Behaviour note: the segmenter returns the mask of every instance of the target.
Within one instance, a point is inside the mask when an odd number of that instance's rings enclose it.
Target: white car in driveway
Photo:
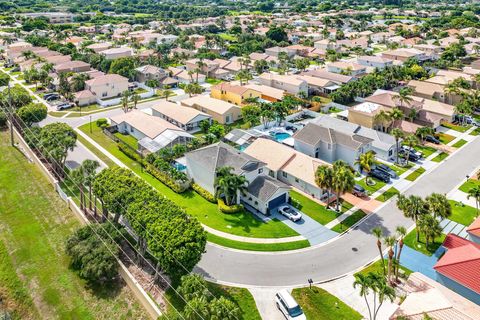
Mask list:
[[[306,317],[301,308],[295,300],[287,290],[282,290],[275,295],[275,302],[277,307],[288,320],[306,320]]]
[[[301,220],[302,216],[301,214],[290,207],[288,206],[281,206],[278,210],[280,214],[281,214],[290,220],[294,222]]]

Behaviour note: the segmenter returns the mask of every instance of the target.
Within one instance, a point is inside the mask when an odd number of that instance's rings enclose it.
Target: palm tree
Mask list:
[[[237,195],[238,191],[242,192],[246,190],[247,179],[243,176],[239,176],[232,173],[233,169],[232,167],[224,167],[217,169],[215,184],[217,198],[222,195],[225,197],[225,203],[228,205],[234,205],[237,201]]]
[[[122,109],[126,114],[130,109],[129,101],[130,99],[130,92],[129,90],[125,90],[123,93],[121,100]]]
[[[406,104],[410,104],[411,101],[413,101],[413,99],[411,96],[413,93],[413,89],[408,87],[407,87],[400,89],[399,94],[394,96],[394,99],[399,101],[401,107],[405,106],[403,105]]]
[[[350,192],[353,188],[355,184],[355,179],[351,167],[341,160],[336,160],[333,165],[332,184],[336,194],[336,210],[339,211],[340,209],[340,196],[346,192]]]
[[[417,223],[421,217],[428,213],[427,207],[425,202],[420,196],[410,195],[408,198],[404,195],[399,195],[397,201],[397,206],[403,213],[405,217],[410,218],[417,224]],[[416,237],[417,243],[419,240],[419,230],[418,225],[416,225]]]
[[[387,284],[384,278],[376,277],[374,281],[372,281],[373,291],[375,292],[378,299],[378,305],[374,311],[373,318],[375,320],[377,319],[378,313],[381,307],[386,300],[393,302],[396,296],[395,290],[390,286]]]
[[[326,208],[328,211],[329,207],[329,203],[331,191],[333,172],[331,167],[326,165],[322,165],[317,168],[315,175],[315,182],[319,188],[320,187],[323,190],[327,190],[328,196],[327,194]]]
[[[400,108],[394,107],[389,113],[390,119],[392,120],[391,125],[393,125],[397,122],[395,121],[401,120],[404,118],[404,114],[402,110]]]
[[[399,238],[398,243],[398,250],[395,259],[397,263],[396,262],[395,275],[395,279],[398,283],[399,268],[400,264],[400,259],[402,251],[404,244],[404,237],[405,237],[407,233],[407,229],[405,227],[401,226],[397,226],[396,228],[396,232]]]
[[[399,157],[398,153],[399,151],[399,141],[404,137],[404,133],[401,129],[395,128],[393,130],[392,128],[391,135],[395,138],[396,146],[396,163],[398,164]]]
[[[75,186],[79,188],[80,194],[80,208],[83,212],[85,208],[85,203],[84,186],[85,180],[84,167],[80,166],[78,167],[72,171],[70,177]]]
[[[100,165],[97,161],[88,159],[83,161],[82,165],[83,171],[85,177],[85,181],[88,186],[89,190],[89,209],[91,212],[92,208],[92,185],[96,175],[96,171],[100,166]],[[96,206],[96,201],[95,203],[95,208]]]
[[[354,288],[360,287],[360,296],[362,296],[366,302],[369,314],[369,319],[372,319],[372,314],[371,309],[367,296],[369,294],[371,287],[372,284],[371,279],[368,275],[366,276],[360,273],[359,273],[355,275],[355,279],[353,285]]]
[[[448,200],[445,195],[437,193],[433,193],[427,197],[425,199],[429,209],[435,218],[440,218],[444,219],[449,217],[452,213],[452,211],[450,203]]]
[[[408,166],[410,153],[412,149],[416,146],[418,141],[416,137],[412,134],[405,136],[404,142],[409,148],[409,149],[406,156],[407,167]]]
[[[418,220],[417,225],[417,227],[421,233],[422,232],[425,236],[425,245],[428,251],[429,243],[430,245],[430,240],[434,243],[434,239],[442,234],[442,229],[440,225],[440,222],[431,215],[427,215],[420,216],[422,217]],[[419,241],[417,238],[417,242]]]
[[[422,144],[424,143],[427,136],[430,135],[434,134],[434,129],[429,127],[420,127],[416,129],[415,135],[421,140]]]
[[[374,123],[382,125],[381,126],[381,130],[379,131],[385,132],[385,128],[387,125],[388,127],[391,120],[391,116],[390,116],[389,112],[388,112],[384,110],[380,110],[373,118]]]
[[[365,181],[365,182],[368,186],[368,180],[369,174],[375,161],[375,153],[372,151],[368,151],[368,152],[361,154],[358,159],[358,160],[354,163],[359,165],[361,172],[366,172]]]
[[[87,74],[83,73],[78,73],[74,75],[73,76],[70,82],[72,90],[76,92],[79,91],[84,90],[85,88],[85,82],[91,77]]]
[[[372,233],[377,239],[377,246],[379,251],[381,262],[382,260],[383,271],[384,275],[386,274],[385,263],[383,256],[382,244],[381,240],[383,236],[383,232],[381,228],[380,227],[376,227],[372,229]]]
[[[133,102],[133,108],[136,109],[137,109],[137,105],[141,98],[139,94],[135,93],[133,93],[131,97],[131,101]]]
[[[388,269],[387,275],[387,279],[389,283],[392,283],[391,279],[392,275],[392,269],[394,254],[393,248],[396,242],[396,241],[395,237],[391,236],[387,237],[385,237],[384,240],[385,245],[389,248],[388,253],[388,266],[387,271]]]
[[[469,200],[472,196],[475,200],[476,204],[476,215],[478,218],[480,199],[480,186],[477,185],[472,188],[468,190],[467,200],[468,198]]]

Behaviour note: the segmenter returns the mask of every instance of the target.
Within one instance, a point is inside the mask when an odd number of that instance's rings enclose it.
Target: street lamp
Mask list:
[[[313,283],[313,280],[310,278],[308,280],[310,290]]]

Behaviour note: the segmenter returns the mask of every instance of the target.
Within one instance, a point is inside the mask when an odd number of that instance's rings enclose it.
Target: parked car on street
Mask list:
[[[74,107],[74,104],[72,103],[64,103],[57,105],[56,108],[57,111],[68,109]]]
[[[400,148],[406,153],[410,152],[410,154],[413,154],[419,158],[421,158],[423,157],[423,153],[414,149],[415,148],[411,148],[405,145],[404,145]]]
[[[278,210],[280,214],[281,214],[290,220],[294,222],[301,220],[302,216],[301,214],[290,207],[288,206],[283,206],[278,209]]]
[[[428,135],[425,137],[425,141],[430,142],[435,144],[439,144],[441,143],[439,139],[434,136],[430,135]]]
[[[352,191],[352,194],[360,198],[362,198],[368,196],[368,192],[361,186],[357,184],[355,184]]]
[[[51,93],[53,94],[48,94],[44,95],[44,100],[48,102],[60,99],[60,95],[55,93]]]
[[[406,159],[408,155],[408,161],[416,162],[420,160],[422,158],[417,155],[418,154],[413,153],[409,153],[403,150],[399,152],[399,156],[404,157],[402,158]]]
[[[386,183],[389,183],[390,181],[390,175],[381,170],[377,169],[374,169],[370,171],[369,175],[377,179]]]
[[[302,309],[288,291],[284,289],[279,292],[275,295],[275,302],[277,307],[288,320],[306,320],[306,316],[304,314]]]
[[[380,170],[384,172],[390,176],[390,177],[394,179],[398,178],[398,176],[396,172],[388,166],[385,164],[377,164],[375,168]]]

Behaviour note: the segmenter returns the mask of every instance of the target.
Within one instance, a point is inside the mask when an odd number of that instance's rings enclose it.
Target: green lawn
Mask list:
[[[83,132],[88,135],[114,156],[156,189],[165,196],[186,209],[187,213],[198,218],[200,222],[210,227],[218,230],[236,235],[263,238],[278,238],[296,236],[299,234],[282,222],[273,220],[265,223],[257,219],[250,213],[245,211],[237,214],[224,214],[219,211],[217,205],[209,202],[191,190],[181,194],[177,194],[158,180],[149,174],[143,171],[139,163],[131,159],[118,149],[116,143],[106,136],[99,127],[92,125],[92,133],[89,132],[89,125],[88,123],[78,128]]]
[[[412,164],[408,164],[410,165],[401,166],[395,165],[389,165],[390,168],[396,172],[398,176],[400,176],[404,173],[410,168],[412,167]]]
[[[453,140],[455,139],[455,137],[451,135],[444,133],[438,133],[436,135],[442,144],[447,144]]]
[[[468,226],[476,219],[477,215],[477,209],[468,205],[452,200],[449,200],[450,203],[452,208],[452,215],[448,218],[451,220],[464,225]]]
[[[459,148],[466,144],[467,142],[466,140],[462,139],[460,139],[460,140],[453,144],[452,146],[455,148]]]
[[[367,215],[361,210],[358,210],[352,214],[344,220],[332,228],[331,230],[336,232],[341,233],[347,230],[356,223],[364,217]]]
[[[335,296],[318,287],[315,286],[311,288],[300,288],[292,290],[292,295],[302,308],[308,320],[353,320],[357,319],[359,320],[363,318],[358,312],[351,308]]]
[[[300,204],[297,209],[301,210],[304,213],[321,224],[325,225],[326,224],[334,219],[340,215],[341,213],[335,211],[331,209],[328,210],[323,206],[301,194],[293,190],[290,193],[291,198]]]
[[[74,107],[68,110],[72,111],[76,111],[87,112],[98,110],[104,110],[104,108],[100,107],[97,103],[81,107],[77,106]]]
[[[381,260],[380,259],[365,268],[354,274],[361,274],[366,275],[371,272],[374,273],[379,274],[383,274],[383,268]],[[404,272],[407,277],[414,272],[405,267],[401,266],[400,265],[400,269],[404,271]],[[388,265],[388,259],[384,259],[385,265],[386,269]],[[401,256],[400,258],[400,263],[401,261]]]
[[[418,168],[407,176],[405,179],[409,181],[414,181],[422,174],[426,171],[423,167],[420,167]]]
[[[10,270],[14,269],[23,286],[27,289],[42,317],[48,319],[148,319],[147,315],[130,290],[121,282],[113,286],[97,287],[88,287],[69,266],[69,259],[64,250],[65,240],[80,224],[73,214],[59,197],[40,171],[34,164],[28,162],[20,152],[10,147],[6,133],[0,133],[0,210],[2,217],[0,221],[0,241],[5,244],[10,255],[12,264]],[[14,274],[9,274],[8,282],[1,281],[0,287],[14,285],[14,292],[17,297],[26,300],[22,303],[29,305],[28,298]],[[1,269],[9,268],[8,264],[1,263]],[[23,310],[23,306],[19,305],[19,311]]]
[[[457,125],[449,123],[442,123],[442,125],[443,127],[451,129],[462,133],[467,131],[471,126],[465,126]]]
[[[449,155],[449,154],[445,152],[442,152],[436,156],[432,159],[431,160],[431,161],[436,162],[440,162],[447,158]]]
[[[219,37],[226,41],[232,42],[236,42],[238,41],[238,37],[236,35],[232,34],[225,33],[221,33],[220,32]]]
[[[369,185],[366,185],[365,178],[355,182],[359,185],[360,185],[367,190],[368,190],[369,194],[371,195],[386,185],[386,183],[375,178],[371,177],[369,177]],[[374,185],[370,185],[373,181]]]
[[[390,188],[376,198],[376,200],[383,202],[385,202],[394,196],[399,194],[399,191],[394,187],[392,187]]]
[[[232,240],[217,236],[209,233],[207,239],[211,242],[223,246],[227,247],[241,250],[258,251],[281,251],[294,250],[303,248],[311,246],[308,240],[301,240],[292,242],[278,243],[274,243],[268,244],[258,243],[244,242]]]
[[[459,187],[459,190],[463,192],[468,193],[470,189],[471,189],[476,186],[480,186],[480,181],[478,180],[473,179],[469,179]]]
[[[213,78],[208,78],[204,81],[207,83],[212,85],[216,85],[223,82],[222,80]]]
[[[429,146],[422,145],[418,145],[415,147],[415,151],[416,150],[423,153],[424,158],[426,158],[438,150],[434,148]]]
[[[411,248],[416,250],[426,255],[430,256],[440,247],[444,240],[446,235],[444,234],[443,234],[435,239],[434,243],[429,243],[428,249],[425,244],[425,238],[423,234],[421,233],[420,235],[419,242],[416,241],[416,232],[414,228],[404,239],[404,243]]]
[[[478,128],[474,129],[471,133],[470,131],[470,135],[475,136],[476,136],[480,135],[480,128]]]
[[[208,290],[215,298],[224,297],[234,302],[241,310],[241,318],[237,320],[261,320],[261,317],[259,313],[254,299],[250,292],[245,288],[230,287],[208,282],[207,287]],[[173,290],[170,289],[166,291],[165,297],[170,302],[168,305],[168,314],[176,314],[175,310],[183,311],[185,304],[184,300],[179,297]],[[174,317],[170,316],[166,319]]]
[[[108,166],[111,167],[116,165],[111,159],[102,152],[96,148],[82,136],[81,135],[77,135],[77,141],[81,142],[83,145],[93,153]],[[93,124],[92,123],[92,127],[97,125]]]
[[[138,140],[134,137],[132,135],[120,133],[121,132],[117,132],[113,135],[119,139],[136,150],[138,149]]]

